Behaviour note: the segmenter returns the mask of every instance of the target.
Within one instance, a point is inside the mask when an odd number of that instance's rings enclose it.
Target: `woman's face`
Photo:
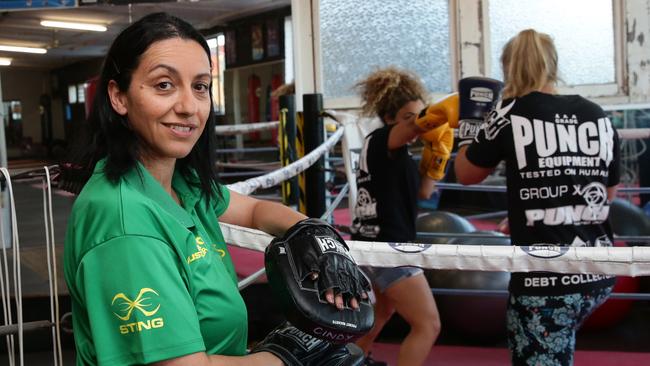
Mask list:
[[[129,125],[139,137],[141,158],[143,162],[162,159],[177,159],[187,156],[200,136],[205,126],[211,106],[209,88],[211,80],[209,60],[204,49],[196,41],[177,38],[154,42],[141,57],[137,69],[133,72],[129,89],[125,92],[120,90],[114,81],[109,82],[109,93],[112,105],[118,114],[127,116]]]
[[[394,119],[388,116],[384,119],[388,125],[407,122],[414,121],[420,112],[424,107],[424,103],[419,100],[415,100],[407,103],[398,110]]]

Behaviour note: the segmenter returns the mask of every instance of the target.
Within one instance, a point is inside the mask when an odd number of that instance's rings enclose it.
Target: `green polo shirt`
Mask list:
[[[174,173],[172,184],[182,203],[181,208],[140,163],[115,184],[110,183],[103,173],[104,161],[99,161],[93,174],[74,204],[67,230],[65,244],[64,270],[72,301],[73,323],[78,365],[125,365],[144,364],[204,351],[209,354],[245,355],[247,339],[247,310],[237,287],[237,278],[217,220],[226,209],[230,198],[228,190],[224,186],[214,187],[221,190],[224,199],[216,197],[208,204],[199,187],[191,186],[179,172]]]

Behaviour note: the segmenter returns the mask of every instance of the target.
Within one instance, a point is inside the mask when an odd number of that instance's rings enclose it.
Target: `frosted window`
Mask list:
[[[615,59],[613,13],[612,0],[498,0],[490,0],[489,5],[491,52],[491,68],[492,76],[501,79],[503,76],[499,60],[504,44],[521,30],[530,28],[549,34],[554,40],[558,53],[560,78],[568,85],[614,83],[615,79]]]
[[[285,57],[285,64],[284,68],[285,76],[285,83],[289,84],[294,82],[294,65],[293,60],[294,56],[293,47],[293,42],[292,44],[293,37],[292,20],[291,16],[287,16],[284,20],[284,35]]]
[[[354,95],[353,84],[377,68],[393,65],[411,70],[419,75],[430,92],[447,92],[451,90],[451,76],[449,36],[448,0],[372,0],[356,1],[320,0],[320,40],[322,60],[323,90],[325,97],[341,97]]]

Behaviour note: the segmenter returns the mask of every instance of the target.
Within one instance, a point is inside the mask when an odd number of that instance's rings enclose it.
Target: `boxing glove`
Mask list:
[[[419,136],[424,146],[419,167],[420,174],[435,180],[441,180],[444,176],[447,162],[451,154],[454,139],[453,134],[453,130],[448,124],[444,124]]]
[[[453,93],[444,97],[436,102],[424,108],[415,120],[416,125],[425,131],[430,130],[446,123],[457,124],[459,116],[459,97],[457,93]]]
[[[364,353],[359,347],[352,343],[344,344],[333,344],[303,332],[286,322],[273,330],[259,343],[251,350],[251,353],[267,351],[278,357],[287,366],[359,366],[363,364],[365,357]]]
[[[459,148],[469,144],[474,140],[480,129],[485,119],[485,117],[491,110],[499,99],[503,88],[503,83],[494,79],[482,77],[468,77],[459,80],[459,101],[458,144]],[[451,127],[455,127],[452,123]]]

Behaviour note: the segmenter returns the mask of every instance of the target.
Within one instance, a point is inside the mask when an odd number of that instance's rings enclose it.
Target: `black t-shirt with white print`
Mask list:
[[[517,245],[612,246],[612,231],[608,221],[609,205],[606,188],[618,184],[620,177],[620,154],[618,134],[601,108],[597,105],[577,95],[555,95],[534,92],[519,98],[502,100],[489,115],[477,138],[467,149],[467,159],[480,167],[495,167],[502,159],[506,161],[508,215],[512,244]],[[510,291],[517,294],[548,295],[572,293],[613,284],[615,279],[609,276],[582,274],[533,273],[512,273]]]
[[[366,137],[360,157],[359,168],[357,175],[357,200],[352,228],[353,240],[396,242],[406,242],[414,240],[416,236],[417,194],[419,186],[419,173],[415,162],[411,156],[406,145],[394,150],[388,150],[388,139],[392,126],[387,125],[374,131]]]

